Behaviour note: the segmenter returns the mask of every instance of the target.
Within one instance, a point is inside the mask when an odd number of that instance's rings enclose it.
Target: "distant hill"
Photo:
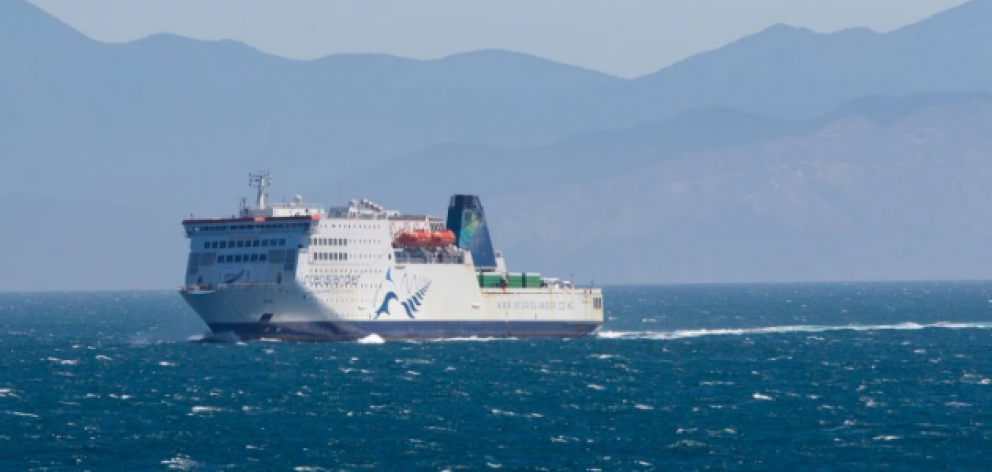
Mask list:
[[[981,258],[964,259],[959,253],[983,241],[982,216],[983,190],[971,187],[983,174],[985,108],[992,85],[992,61],[988,61],[992,0],[977,0],[889,34],[854,29],[826,35],[780,25],[633,81],[508,51],[480,51],[427,62],[382,55],[337,55],[313,61],[286,60],[231,41],[206,42],[162,34],[122,45],[95,42],[23,0],[0,0],[0,145],[5,183],[0,193],[18,204],[11,221],[55,240],[70,233],[73,246],[2,259],[9,275],[0,275],[0,289],[170,286],[185,261],[177,221],[188,214],[230,214],[245,191],[244,172],[268,166],[277,174],[276,197],[298,193],[330,204],[360,195],[406,211],[442,211],[450,192],[479,193],[492,208],[497,239],[514,258],[566,271],[578,259],[602,281],[747,280],[868,277],[955,277],[982,274]],[[824,169],[864,176],[869,193],[856,193],[832,179],[804,180],[786,206],[761,186]],[[907,235],[925,234],[949,252],[925,251]],[[25,233],[0,233],[0,244],[22,247]],[[877,258],[845,249],[872,240]],[[773,271],[754,258],[782,251]],[[846,258],[856,265],[850,271],[821,269]],[[898,265],[895,249],[920,252]],[[922,264],[923,253],[948,255],[930,265]],[[824,231],[815,221],[851,221]],[[67,257],[81,262],[53,275]],[[929,189],[934,198],[921,199],[913,186]],[[728,235],[740,235],[735,244],[717,245]],[[655,261],[640,273],[637,262]],[[74,219],[44,216],[70,213]]]
[[[992,279],[992,252],[985,250],[992,237],[992,102],[987,97],[917,108],[888,103],[909,110],[900,116],[889,113],[884,121],[871,119],[879,110],[863,115],[847,113],[806,133],[784,133],[776,138],[690,152],[581,183],[491,197],[486,202],[493,217],[494,239],[504,250],[511,265],[526,262],[604,282],[727,282],[821,280]]]
[[[723,110],[698,111],[664,122],[608,132],[583,133],[549,146],[515,149],[472,146],[444,146],[346,176],[324,176],[333,182],[304,195],[331,204],[353,197],[367,197],[394,209],[442,214],[451,192],[474,192],[482,195],[497,246],[505,251],[512,269],[574,274],[581,281],[593,278],[599,283],[992,278],[992,254],[983,250],[992,232],[992,95],[977,94],[860,99],[820,118],[804,121],[785,121]],[[4,257],[0,285],[6,290],[49,288],[147,288],[171,286],[186,260],[178,221],[187,214],[166,199],[195,199],[203,193],[198,187],[229,192],[222,198],[190,205],[198,214],[229,215],[248,189],[235,168],[228,172],[213,171],[175,182],[135,173],[139,178],[119,184],[135,190],[110,200],[93,200],[85,180],[58,196],[43,194],[2,195],[12,227],[31,228],[0,233],[0,245],[44,250],[15,251]],[[274,195],[293,195],[301,186],[279,174]],[[610,150],[611,166],[581,154],[580,149]]]
[[[808,118],[825,113],[841,104],[864,96],[881,95],[911,95],[925,93],[958,93],[992,89],[992,67],[985,45],[992,43],[992,0],[975,0],[888,34],[878,34],[866,29],[852,29],[830,34],[819,34],[808,30],[779,25],[716,50],[698,55],[635,81],[633,93],[654,107],[673,111],[718,106],[781,117]]]

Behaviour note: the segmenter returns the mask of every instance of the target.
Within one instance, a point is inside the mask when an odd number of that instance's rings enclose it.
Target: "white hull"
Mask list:
[[[453,264],[437,265],[420,264],[388,269],[388,277],[374,284],[367,276],[343,283],[341,277],[303,276],[301,280],[283,284],[233,284],[219,287],[213,291],[183,291],[182,295],[215,333],[231,332],[241,338],[279,338],[303,340],[352,340],[375,334],[387,339],[426,339],[460,337],[575,337],[591,333],[602,325],[602,307],[596,299],[601,297],[600,290],[579,288],[479,289],[472,265]]]

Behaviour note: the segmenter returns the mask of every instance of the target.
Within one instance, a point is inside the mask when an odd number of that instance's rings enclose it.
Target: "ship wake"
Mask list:
[[[992,329],[992,323],[983,322],[967,323],[959,323],[945,322],[926,324],[908,322],[896,324],[874,325],[811,326],[803,325],[737,329],[707,329],[663,331],[598,331],[595,336],[602,339],[633,339],[670,340],[703,337],[708,336],[738,336],[789,333],[819,333],[835,331],[863,331],[913,330],[934,329]]]

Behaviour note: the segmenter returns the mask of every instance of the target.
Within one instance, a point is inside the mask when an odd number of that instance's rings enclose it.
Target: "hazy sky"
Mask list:
[[[427,60],[465,51],[494,48],[524,52],[627,77],[649,73],[695,53],[717,47],[780,22],[826,32],[862,25],[883,33],[923,19],[967,0],[139,0],[30,0],[95,39],[112,42],[128,41],[157,33],[167,32],[200,39],[235,39],[267,52],[293,58],[312,58],[341,52],[379,52]]]

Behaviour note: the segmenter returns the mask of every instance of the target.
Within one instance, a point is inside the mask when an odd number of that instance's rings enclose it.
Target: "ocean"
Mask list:
[[[992,470],[992,282],[635,286],[605,288],[607,324],[596,336],[573,340],[459,340],[428,342],[309,344],[260,342],[216,344],[192,343],[207,329],[174,292],[0,294],[0,470],[594,470],[692,470],[875,471]]]

